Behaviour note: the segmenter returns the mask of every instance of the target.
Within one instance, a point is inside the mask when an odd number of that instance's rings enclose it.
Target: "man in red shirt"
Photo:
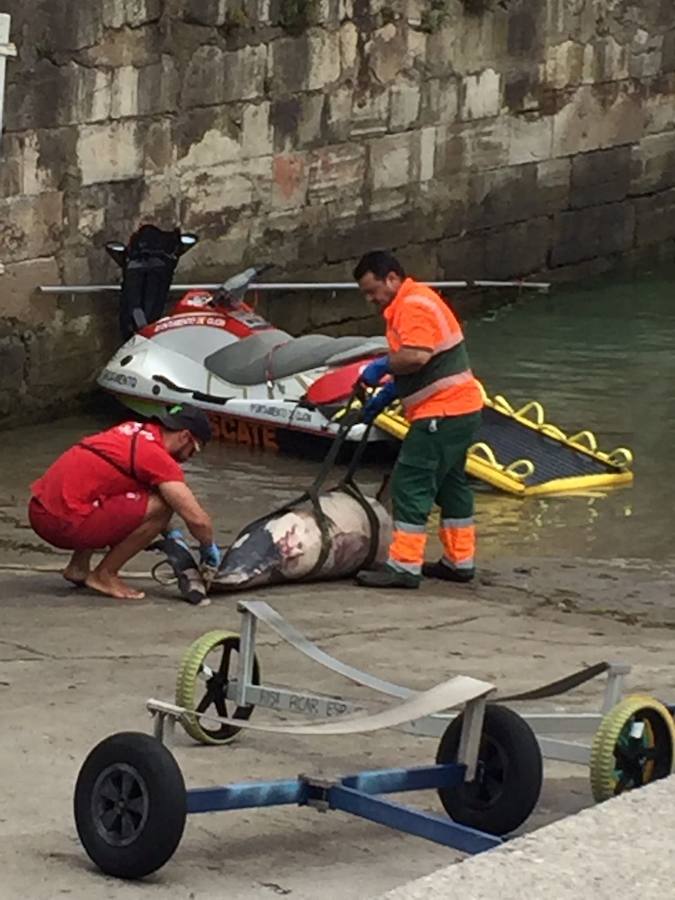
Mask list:
[[[143,423],[130,421],[86,438],[63,453],[31,487],[29,518],[32,528],[44,540],[55,547],[72,550],[72,556],[63,574],[67,580],[119,599],[142,599],[144,595],[125,584],[117,573],[131,558],[144,549],[167,527],[174,512],[181,517],[192,535],[199,541],[201,563],[215,567],[219,565],[220,553],[215,543],[212,520],[185,483],[184,474],[179,464],[186,461],[211,438],[211,430],[206,415],[194,407],[184,404],[157,414],[152,422]],[[111,548],[95,569],[89,569],[94,550]]]

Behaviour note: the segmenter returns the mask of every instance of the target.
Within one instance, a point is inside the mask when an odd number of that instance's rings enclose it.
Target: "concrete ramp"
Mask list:
[[[595,806],[510,842],[499,848],[448,867],[379,896],[379,900],[436,900],[440,898],[461,898],[465,900],[590,900],[611,900],[631,896],[646,900],[664,900],[675,896],[675,777],[670,777]]]

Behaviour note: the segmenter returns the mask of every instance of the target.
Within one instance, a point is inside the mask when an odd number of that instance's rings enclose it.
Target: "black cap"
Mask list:
[[[201,444],[205,444],[212,438],[212,433],[208,418],[203,411],[189,404],[180,404],[169,407],[160,413],[153,414],[152,418],[169,430],[173,431],[188,430]]]

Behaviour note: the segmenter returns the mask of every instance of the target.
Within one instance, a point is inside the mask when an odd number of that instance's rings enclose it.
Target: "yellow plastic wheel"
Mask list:
[[[596,802],[604,801],[623,792],[667,776],[672,773],[675,762],[675,729],[671,713],[663,704],[646,695],[630,695],[620,702],[604,716],[594,738],[591,749],[590,774],[592,793]]]
[[[226,697],[230,679],[236,675],[238,654],[240,645],[239,636],[231,632],[221,631],[211,631],[194,641],[184,655],[177,678],[176,691],[176,704],[188,710],[199,712],[205,712],[214,706],[213,713],[222,717],[242,719],[248,719],[253,711],[253,706],[237,707]],[[221,745],[230,742],[241,729],[224,724],[213,727],[193,716],[185,716],[182,721],[185,730],[196,742],[212,745]],[[254,657],[252,680],[254,684],[260,684],[260,671],[257,658]],[[213,657],[207,662],[209,656]]]

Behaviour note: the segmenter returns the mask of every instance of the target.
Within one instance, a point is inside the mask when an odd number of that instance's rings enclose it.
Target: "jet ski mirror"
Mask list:
[[[105,250],[120,268],[123,268],[126,261],[127,253],[126,245],[118,241],[110,241],[105,244]]]
[[[197,244],[199,240],[198,236],[192,233],[184,233],[180,235],[179,244],[178,255],[181,256]]]
[[[252,266],[242,272],[238,272],[222,284],[215,301],[219,304],[237,302],[242,299],[254,279],[258,277],[261,273],[273,268],[271,264],[263,266]]]

